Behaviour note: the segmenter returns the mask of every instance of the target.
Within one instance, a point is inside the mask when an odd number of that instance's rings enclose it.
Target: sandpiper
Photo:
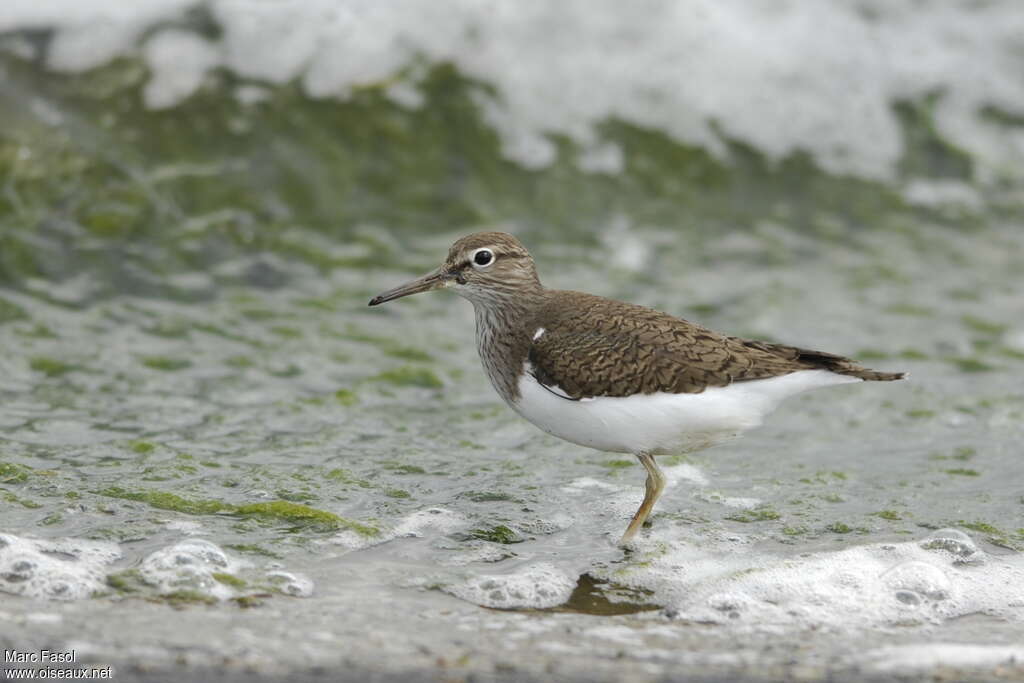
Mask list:
[[[573,443],[603,451],[634,454],[647,471],[645,496],[619,543],[627,546],[645,521],[664,488],[666,481],[653,456],[694,452],[732,438],[757,425],[784,398],[809,389],[852,382],[898,380],[905,374],[872,371],[845,357],[829,353],[723,335],[686,320],[645,307],[578,292],[547,289],[540,283],[531,254],[514,236],[499,232],[479,232],[459,239],[451,247],[444,263],[431,273],[372,298],[370,306],[424,291],[450,287],[475,306],[477,348],[485,371],[496,391],[511,408],[542,430]]]

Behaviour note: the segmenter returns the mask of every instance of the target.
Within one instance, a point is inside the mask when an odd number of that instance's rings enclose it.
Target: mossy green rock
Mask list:
[[[272,521],[278,521],[325,530],[350,530],[365,536],[377,535],[379,531],[373,527],[349,520],[332,513],[289,501],[278,501],[251,503],[238,505],[216,500],[188,499],[169,492],[155,491],[129,491],[119,487],[109,487],[96,492],[103,496],[142,502],[155,508],[195,515],[229,514]]]

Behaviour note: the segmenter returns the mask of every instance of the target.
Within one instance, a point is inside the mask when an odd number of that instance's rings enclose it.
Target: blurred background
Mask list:
[[[467,675],[652,679],[688,673],[736,678],[921,675],[958,667],[980,678],[1021,671],[1024,527],[1024,390],[1024,8],[1015,0],[568,1],[499,3],[332,0],[6,0],[0,7],[0,467],[0,590],[6,593],[0,638],[9,648],[76,646],[82,656],[144,679],[143,671],[328,675]],[[881,370],[910,370],[911,382],[843,388],[790,401],[763,430],[722,448],[666,461],[672,483],[637,554],[624,556],[610,544],[642,495],[642,469],[630,460],[580,449],[540,434],[502,405],[478,367],[470,306],[442,292],[367,310],[369,296],[436,266],[456,237],[481,229],[511,230],[531,248],[544,283],[648,304],[726,332],[852,355]]]

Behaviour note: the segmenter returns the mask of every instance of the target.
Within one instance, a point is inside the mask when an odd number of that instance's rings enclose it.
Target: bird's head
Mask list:
[[[476,304],[497,305],[531,295],[541,290],[532,257],[523,245],[512,235],[500,232],[478,232],[459,239],[452,245],[444,262],[439,268],[417,279],[377,295],[368,304],[373,306],[416,293],[450,287],[458,294]]]

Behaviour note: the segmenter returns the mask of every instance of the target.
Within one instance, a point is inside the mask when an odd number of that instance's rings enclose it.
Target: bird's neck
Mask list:
[[[525,296],[517,300],[504,301],[499,304],[473,302],[475,311],[477,348],[485,371],[499,395],[508,403],[514,405],[519,396],[518,379],[526,360],[530,342],[530,325],[543,296]]]

